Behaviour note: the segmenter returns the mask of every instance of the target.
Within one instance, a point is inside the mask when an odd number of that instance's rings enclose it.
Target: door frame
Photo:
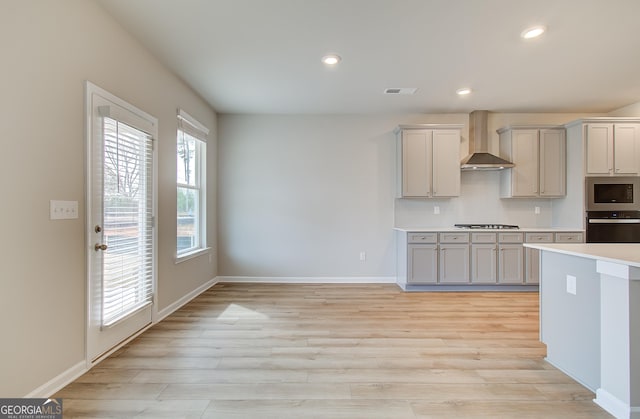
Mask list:
[[[154,143],[152,151],[153,164],[152,171],[153,237],[152,242],[152,290],[151,320],[149,324],[117,344],[95,359],[91,359],[89,348],[89,329],[91,322],[91,280],[92,258],[95,253],[93,239],[93,230],[92,215],[93,209],[92,200],[93,178],[93,148],[92,135],[94,114],[92,96],[96,94],[121,107],[147,120],[152,121],[155,128],[153,135],[155,142],[158,138],[158,122],[156,118],[85,79],[84,88],[85,93],[84,98],[85,111],[84,116],[84,149],[85,209],[85,326],[84,347],[86,366],[88,370],[113,353],[157,322],[158,315],[157,300],[157,257],[158,251],[157,247],[158,225],[157,219],[158,201],[158,181],[157,144]]]

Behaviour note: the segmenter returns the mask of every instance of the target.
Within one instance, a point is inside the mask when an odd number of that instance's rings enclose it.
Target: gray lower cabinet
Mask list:
[[[522,284],[524,281],[524,256],[522,244],[499,244],[498,283],[503,284]]]
[[[439,275],[439,282],[444,284],[459,283],[469,283],[469,244],[452,244],[446,243],[440,245],[439,260],[440,264]]]
[[[550,232],[542,232],[540,233],[527,233],[525,240],[529,243],[580,243],[584,242],[584,234],[581,232],[556,232],[555,234]],[[530,284],[538,284],[540,280],[539,251],[538,249],[525,248],[525,283]]]
[[[407,283],[414,284],[435,284],[438,280],[438,248],[436,244],[410,244],[408,247],[408,268]]]
[[[471,244],[471,282],[475,284],[480,284],[497,283],[497,259],[496,255],[497,249],[497,244],[494,243],[490,244]]]
[[[520,232],[504,232],[498,234],[498,284],[524,284],[524,252],[522,244],[524,240],[524,234]]]
[[[528,284],[538,284],[540,275],[539,270],[539,250],[535,249],[525,248],[525,282]]]
[[[525,282],[528,284],[538,284],[540,275],[539,270],[539,251],[536,249],[525,248]],[[550,243],[554,242],[554,237],[552,232],[537,232],[535,233],[527,233],[525,236],[525,243]]]
[[[523,247],[522,242],[533,243],[582,243],[584,236],[582,232],[504,232],[500,233],[490,232],[407,232],[401,231],[399,235],[398,248],[398,283],[408,285],[436,285],[440,284],[475,285],[537,285],[539,281],[539,255],[537,250]]]
[[[471,283],[476,284],[495,284],[497,281],[497,238],[496,233],[491,233],[483,232],[481,233],[471,233]]]

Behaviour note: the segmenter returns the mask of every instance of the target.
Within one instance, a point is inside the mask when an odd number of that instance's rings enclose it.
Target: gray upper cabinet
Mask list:
[[[523,197],[527,198],[544,197],[550,198],[566,196],[566,138],[565,129],[561,127],[507,127],[498,130],[500,142],[500,156],[514,163],[515,167],[503,170],[501,174],[501,184],[500,188],[501,196],[508,198]]]
[[[586,151],[585,164],[586,175],[597,176],[621,176],[638,175],[640,171],[640,124],[634,123],[587,123],[585,129],[585,147]]]
[[[398,138],[398,184],[399,198],[423,198],[454,197],[460,195],[460,127],[456,126],[422,125],[412,125],[410,126],[400,126],[396,131]]]

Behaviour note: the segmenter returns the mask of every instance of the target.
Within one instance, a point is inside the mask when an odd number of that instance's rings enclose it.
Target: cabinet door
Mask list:
[[[465,244],[443,244],[440,246],[439,259],[439,283],[469,283],[469,245]]]
[[[539,284],[539,250],[530,248],[525,248],[525,282],[528,284]]]
[[[639,173],[639,140],[639,129],[640,125],[636,124],[616,124],[614,127],[613,145],[614,155],[614,174],[618,175],[635,175]]]
[[[437,273],[437,257],[438,253],[436,244],[413,244],[408,246],[408,268],[407,283],[416,284],[422,284],[437,283],[438,274]]]
[[[522,284],[524,272],[523,265],[524,254],[522,245],[518,244],[499,244],[498,269],[498,282],[502,284]]]
[[[603,124],[588,124],[586,128],[586,173],[589,175],[608,175],[613,167],[613,124]]]
[[[432,143],[431,138],[432,134],[432,130],[404,130],[402,134],[402,197],[429,197],[431,194],[431,179]]]
[[[497,283],[497,258],[496,256],[497,246],[494,242],[490,244],[473,244],[471,247],[471,283]]]
[[[433,176],[432,195],[435,197],[451,197],[460,195],[460,130],[433,130]]]
[[[539,163],[538,130],[528,130],[520,129],[512,131],[512,162],[516,165],[511,169],[512,183],[512,196],[516,197],[534,197],[538,195],[539,191]]]
[[[540,168],[539,166],[540,180],[540,196],[553,197],[564,196],[566,193],[566,144],[565,131],[558,129],[544,129],[540,131],[539,138]]]

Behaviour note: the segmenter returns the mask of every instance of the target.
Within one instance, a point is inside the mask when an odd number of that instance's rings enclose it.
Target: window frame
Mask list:
[[[206,201],[207,197],[206,176],[206,138],[209,132],[207,128],[181,109],[178,109],[178,123],[176,139],[176,215],[175,219],[176,223],[175,235],[176,233],[175,258],[177,263],[208,253],[210,249],[207,245],[207,237],[206,230],[207,222]],[[195,226],[195,246],[180,250],[178,244],[178,196],[180,189],[186,190],[196,191],[197,198],[196,219],[194,220]],[[194,180],[193,185],[179,181],[178,166],[177,162],[180,157],[178,153],[178,147],[185,135],[189,137],[189,141],[194,140],[195,144],[194,153],[195,155],[193,160],[195,165],[193,172]]]

